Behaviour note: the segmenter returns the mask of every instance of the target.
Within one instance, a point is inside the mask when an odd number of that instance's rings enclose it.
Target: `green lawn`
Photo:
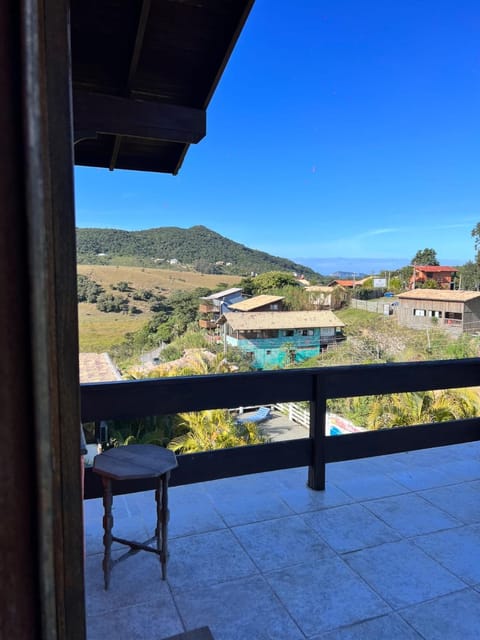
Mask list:
[[[80,352],[94,352],[99,353],[110,350],[111,346],[122,341],[125,334],[140,329],[147,321],[151,315],[146,313],[132,316],[115,313],[103,313],[97,310],[94,304],[82,303],[79,306],[79,348]]]

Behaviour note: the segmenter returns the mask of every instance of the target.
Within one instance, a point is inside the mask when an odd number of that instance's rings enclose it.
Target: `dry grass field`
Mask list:
[[[200,287],[216,288],[220,283],[225,283],[229,287],[237,285],[240,277],[221,275],[209,275],[176,270],[154,269],[137,267],[92,265],[77,265],[78,273],[88,276],[100,284],[107,292],[111,292],[111,286],[121,281],[125,281],[129,283],[132,289],[150,289],[154,292],[167,296],[175,290],[184,290],[188,291]],[[138,330],[145,324],[152,314],[148,309],[148,305],[139,301],[134,301],[135,305],[144,312],[137,315],[127,315],[119,313],[105,313],[98,310],[94,304],[82,303],[78,304],[79,320],[79,344],[81,352],[101,352],[109,350],[112,345],[120,342],[126,333]]]
[[[117,313],[104,313],[97,310],[95,304],[83,303],[78,304],[79,320],[79,348],[80,352],[93,352],[100,353],[108,350],[114,344],[120,342],[125,334],[140,329],[151,315],[149,312],[131,316]]]
[[[108,291],[111,285],[121,281],[129,282],[131,288],[159,290],[165,295],[175,290],[190,290],[200,287],[216,288],[220,283],[224,283],[229,287],[235,286],[240,280],[240,276],[218,275],[212,275],[186,271],[136,267],[105,265],[77,265],[77,270],[79,274],[87,275],[103,286]]]

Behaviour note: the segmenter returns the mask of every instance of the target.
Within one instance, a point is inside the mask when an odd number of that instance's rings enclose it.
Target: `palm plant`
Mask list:
[[[132,444],[154,444],[165,447],[178,433],[177,421],[176,416],[154,416],[125,421],[114,421],[109,424],[109,440],[110,446],[120,446]]]
[[[251,423],[241,424],[236,424],[228,410],[215,409],[199,412],[182,413],[178,415],[183,421],[179,426],[187,429],[185,433],[175,438],[169,443],[168,448],[178,452],[187,453],[234,447],[250,444],[260,444],[268,441],[267,437],[262,434],[257,425]]]
[[[399,394],[394,394],[387,396],[376,396],[372,403],[366,425],[368,429],[373,429],[420,424],[441,422],[473,417],[479,414],[480,402],[478,394],[470,389],[452,390],[422,391]]]

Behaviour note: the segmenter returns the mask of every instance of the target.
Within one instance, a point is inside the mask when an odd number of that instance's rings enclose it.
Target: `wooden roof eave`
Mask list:
[[[199,65],[201,73],[193,85],[180,63],[178,79],[175,73],[178,67],[155,66],[152,45],[152,34],[156,34],[153,44],[164,43],[165,53],[177,45],[170,43],[178,33],[182,36],[184,47],[198,39],[198,30],[191,28],[181,2],[168,5],[169,21],[162,21],[163,9],[157,0],[141,0],[134,30],[126,31],[133,15],[125,13],[112,22],[112,31],[106,34],[114,42],[127,33],[132,52],[124,51],[115,70],[115,62],[95,73],[95,66],[89,66],[88,40],[96,18],[100,15],[103,7],[101,0],[98,14],[95,5],[85,5],[78,0],[72,6],[72,20],[75,42],[73,53],[77,53],[79,65],[73,67],[74,140],[76,144],[75,160],[78,165],[157,171],[177,174],[191,144],[197,144],[206,134],[206,109],[212,97],[250,12],[255,0],[237,0],[231,4],[231,13],[221,12],[208,14],[216,7],[213,1],[195,7],[201,17],[215,15],[214,20],[205,20],[205,33],[225,33],[224,38],[211,38],[211,45],[200,50]],[[97,43],[99,34],[105,35],[94,26],[92,31]],[[118,82],[125,67],[125,86]],[[145,76],[145,62],[151,75]],[[172,86],[172,77],[176,79]]]

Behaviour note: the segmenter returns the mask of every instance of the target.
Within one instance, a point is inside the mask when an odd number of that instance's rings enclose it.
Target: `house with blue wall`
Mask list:
[[[222,315],[229,310],[229,305],[239,302],[243,300],[242,288],[231,288],[229,289],[220,291],[200,298],[199,311],[199,324],[201,328],[210,329],[215,329],[217,322]]]
[[[318,354],[328,345],[344,339],[343,331],[344,323],[331,311],[273,311],[269,312],[229,312],[223,315],[219,322],[222,324],[225,345],[238,348],[247,355],[255,369],[269,369],[301,362]]]

